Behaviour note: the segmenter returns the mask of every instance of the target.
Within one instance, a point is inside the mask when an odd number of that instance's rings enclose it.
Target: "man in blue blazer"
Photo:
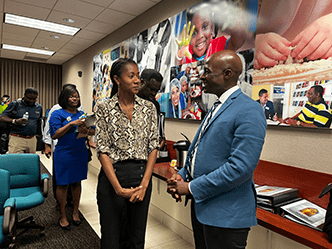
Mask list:
[[[245,248],[250,227],[257,224],[256,209],[256,194],[253,179],[253,173],[258,163],[264,141],[266,128],[266,121],[261,107],[258,103],[247,96],[238,88],[237,83],[238,78],[242,71],[242,63],[236,52],[225,50],[213,54],[207,61],[201,78],[203,82],[203,90],[207,93],[213,93],[217,95],[220,102],[213,111],[207,114],[201,124],[189,149],[185,166],[169,180],[167,190],[177,201],[181,201],[181,195],[193,196],[191,213],[196,249],[207,248]]]

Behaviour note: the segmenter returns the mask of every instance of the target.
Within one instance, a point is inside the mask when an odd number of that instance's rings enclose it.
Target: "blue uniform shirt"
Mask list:
[[[22,118],[25,112],[29,113],[28,123],[24,126],[23,125],[15,124],[12,126],[11,133],[16,134],[27,136],[29,136],[36,135],[37,131],[37,125],[38,119],[42,117],[42,106],[36,102],[34,106],[27,106],[25,102],[22,100],[18,100],[19,104],[17,109],[17,113],[14,118],[15,119]],[[11,117],[11,112],[14,108],[16,103],[16,101],[12,101],[8,106],[2,114],[1,113],[2,116]]]

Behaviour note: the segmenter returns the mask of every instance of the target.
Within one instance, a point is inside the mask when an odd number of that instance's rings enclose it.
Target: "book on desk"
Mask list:
[[[313,228],[317,230],[322,231],[324,225],[326,213],[325,209],[307,200],[303,199],[292,203],[287,205],[281,206],[281,213],[280,215],[284,217],[294,221],[300,224]]]
[[[257,188],[256,186],[257,200],[257,204],[264,204],[268,205],[273,206],[282,202],[284,202],[293,199],[298,198],[298,189],[282,187],[272,186],[258,186]]]

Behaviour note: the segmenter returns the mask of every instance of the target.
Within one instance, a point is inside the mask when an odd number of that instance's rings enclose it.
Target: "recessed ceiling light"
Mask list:
[[[70,18],[64,18],[63,20],[66,22],[70,23],[74,23],[74,20]]]
[[[54,32],[72,36],[76,34],[80,29],[80,28],[73,27],[54,23],[26,17],[5,13],[5,23],[17,25],[26,27],[30,28],[34,28],[52,32]]]
[[[2,44],[2,49],[14,50],[17,51],[33,53],[47,55],[52,55],[56,52],[52,51],[47,51],[39,49],[30,48],[18,46],[10,45],[6,44]]]
[[[56,35],[50,35],[51,38],[59,39],[60,37]]]

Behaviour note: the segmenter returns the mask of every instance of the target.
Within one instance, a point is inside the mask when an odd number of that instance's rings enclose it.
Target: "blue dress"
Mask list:
[[[62,137],[58,139],[58,142],[55,148],[53,158],[54,156],[54,174],[56,178],[57,185],[66,185],[78,182],[87,178],[88,152],[85,143],[85,137],[77,139],[75,132],[77,126],[72,126],[68,132]],[[79,111],[75,114],[70,113],[62,109],[60,109],[53,112],[51,116],[49,121],[50,127],[50,133],[52,137],[57,130],[72,121],[79,119],[83,112]]]

